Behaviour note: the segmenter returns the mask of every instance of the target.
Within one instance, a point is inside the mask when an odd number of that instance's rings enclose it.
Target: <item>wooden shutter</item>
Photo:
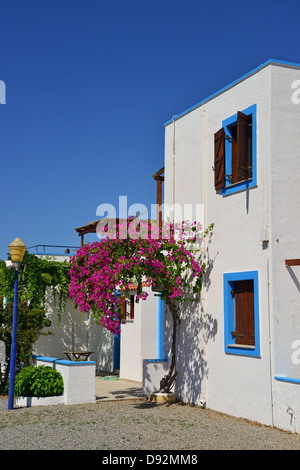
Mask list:
[[[121,296],[123,297],[120,297],[121,305],[121,319],[125,320],[126,318],[126,300],[125,296]]]
[[[230,130],[231,136],[231,183],[233,184],[237,182],[237,125],[233,125]]]
[[[246,115],[241,112],[237,112],[237,145],[236,149],[237,167],[237,176],[236,180],[239,181],[246,180],[251,178],[252,172],[252,127],[251,125],[252,121],[252,117]]]
[[[127,300],[125,296],[120,297],[121,305],[121,319],[124,320],[128,319],[128,316],[130,319],[134,319],[134,310],[135,304],[134,299],[135,301],[135,297],[134,295],[130,295],[130,301]],[[128,308],[129,306],[130,310],[128,312]]]
[[[134,311],[135,301],[135,297],[136,296],[132,295],[130,297],[130,319],[134,319]]]
[[[225,186],[225,133],[224,128],[222,128],[214,134],[214,161],[215,183],[215,190],[220,189]]]
[[[234,284],[235,308],[235,344],[251,345],[255,345],[254,315],[254,293],[253,280],[248,280],[244,281],[236,281]]]

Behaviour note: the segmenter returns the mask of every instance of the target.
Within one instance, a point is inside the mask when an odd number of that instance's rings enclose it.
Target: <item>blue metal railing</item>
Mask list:
[[[36,245],[28,247],[27,248],[28,251],[31,250],[37,254],[50,255],[63,255],[74,254],[80,247],[76,246],[64,245],[44,245],[39,244],[41,245]],[[62,249],[66,250],[63,252],[58,252]],[[53,251],[55,250],[50,251],[54,248],[58,250]],[[48,248],[51,248],[49,252]]]

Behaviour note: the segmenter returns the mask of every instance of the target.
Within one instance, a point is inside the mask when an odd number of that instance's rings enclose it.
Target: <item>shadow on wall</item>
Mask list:
[[[210,315],[206,315],[201,304],[189,304],[182,309],[182,314],[180,324],[178,325],[177,346],[177,367],[178,375],[176,383],[176,396],[185,402],[193,403],[199,405],[205,405],[206,389],[206,379],[209,373],[209,369],[206,357],[206,346],[209,341],[214,339],[217,333],[217,320]]]
[[[92,353],[89,359],[95,361],[97,371],[113,371],[113,334],[94,322],[92,314],[82,314],[78,309],[73,309],[73,303],[69,300],[67,301],[66,310],[59,315],[57,306],[54,299],[49,298],[47,304],[47,315],[50,319],[52,323],[51,327],[46,329],[53,333],[47,336],[41,336],[34,346],[34,353],[39,355],[51,357],[56,357],[60,359],[67,359],[63,351],[77,350],[86,351],[91,351]]]
[[[206,380],[209,373],[209,369],[206,357],[206,345],[215,339],[218,329],[218,324],[217,319],[205,311],[205,299],[211,283],[210,276],[215,259],[210,259],[209,254],[209,249],[210,239],[208,241],[204,255],[206,267],[202,285],[202,291],[198,302],[187,302],[181,305],[180,310],[180,320],[177,330],[176,367],[178,374],[176,381],[175,390],[176,397],[183,401],[198,405],[205,406],[206,394]],[[168,312],[166,326],[166,337],[169,341],[172,325],[171,315]],[[166,346],[168,352],[170,349],[170,341]]]

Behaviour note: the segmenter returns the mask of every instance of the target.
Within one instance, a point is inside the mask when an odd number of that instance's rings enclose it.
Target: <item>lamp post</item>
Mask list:
[[[14,292],[13,320],[12,327],[12,337],[10,357],[10,367],[9,386],[8,407],[9,411],[13,409],[14,399],[15,377],[16,355],[17,314],[18,290],[18,278],[20,263],[22,262],[26,247],[20,238],[15,238],[13,242],[9,246],[11,257],[14,267],[15,271]]]

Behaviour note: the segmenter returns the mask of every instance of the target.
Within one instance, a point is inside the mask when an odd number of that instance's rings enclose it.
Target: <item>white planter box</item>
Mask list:
[[[35,397],[17,396],[16,399],[16,406],[20,407],[41,406],[56,405],[63,404],[64,402],[64,397],[65,396],[61,395],[60,396],[44,397]]]
[[[96,363],[93,361],[85,361],[81,362],[65,360],[43,356],[34,356],[36,366],[42,365],[49,366],[60,372],[63,378],[64,386],[63,395],[55,397],[17,397],[16,406],[25,407],[40,405],[48,405],[63,404],[70,405],[77,404],[96,403],[95,390]]]

